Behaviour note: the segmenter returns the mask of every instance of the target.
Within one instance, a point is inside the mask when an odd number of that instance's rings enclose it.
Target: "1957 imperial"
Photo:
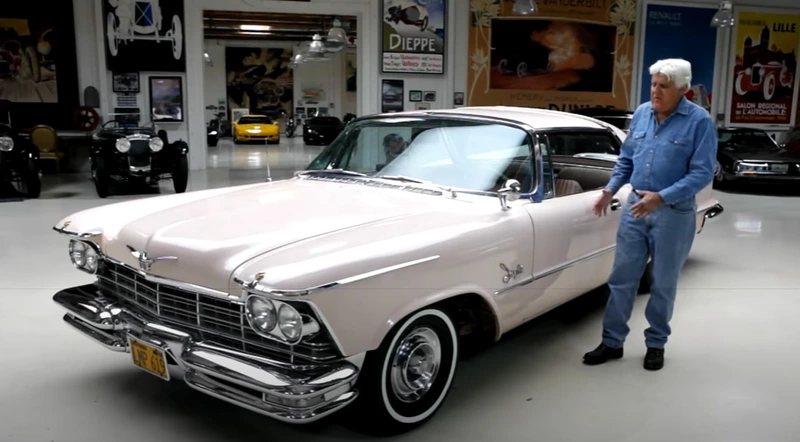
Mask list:
[[[625,132],[589,117],[544,110],[500,107],[478,107],[369,116],[356,119],[305,170],[286,180],[142,199],[85,210],[60,220],[53,229],[69,238],[69,258],[77,269],[96,275],[96,283],[60,290],[53,299],[66,309],[65,322],[109,349],[129,353],[133,364],[166,380],[180,376],[188,385],[204,393],[279,420],[297,423],[313,421],[340,410],[351,410],[364,431],[388,433],[403,432],[427,420],[439,409],[450,387],[460,355],[469,348],[492,343],[508,331],[607,282],[614,255],[616,230],[631,187],[620,189],[606,217],[595,217],[591,208],[609,178]],[[706,220],[722,212],[708,186],[692,202],[662,210],[696,210],[699,234]]]

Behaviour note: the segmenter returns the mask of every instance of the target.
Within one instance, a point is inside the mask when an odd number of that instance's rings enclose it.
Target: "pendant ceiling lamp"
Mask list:
[[[538,13],[538,6],[535,0],[515,0],[512,11],[513,15],[530,15]]]
[[[341,23],[339,19],[334,19],[332,28],[328,32],[327,38],[328,42],[347,43],[347,36],[346,32],[342,27]]]
[[[710,25],[711,27],[720,28],[732,27],[735,23],[734,17],[732,11],[732,1],[725,0],[720,3],[719,9],[715,15],[712,18]]]

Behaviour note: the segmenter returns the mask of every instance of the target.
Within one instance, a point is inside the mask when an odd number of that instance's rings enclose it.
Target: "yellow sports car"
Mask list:
[[[271,119],[264,115],[244,115],[233,123],[232,132],[235,143],[247,141],[266,141],[270,143],[278,143],[280,140],[280,132],[278,122]]]

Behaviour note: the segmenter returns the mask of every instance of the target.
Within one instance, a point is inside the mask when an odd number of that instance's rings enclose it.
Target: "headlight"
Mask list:
[[[763,163],[760,164],[756,163],[738,163],[736,166],[736,172],[753,172],[768,171],[768,165]]]
[[[159,138],[151,138],[149,142],[149,146],[153,152],[158,152],[162,150],[164,144],[162,140]]]
[[[129,151],[130,147],[130,141],[126,138],[121,138],[116,141],[116,147],[118,151],[122,153],[126,153]]]
[[[272,339],[293,344],[300,341],[306,331],[312,334],[319,330],[319,325],[309,318],[308,330],[304,329],[304,318],[295,308],[283,302],[269,299],[261,295],[251,294],[247,298],[245,304],[245,315],[249,324],[257,334]]]
[[[69,244],[69,253],[71,261],[76,268],[91,274],[97,273],[101,257],[98,248],[90,243],[78,240],[71,240]]]
[[[283,304],[279,310],[278,321],[280,329],[283,334],[289,341],[293,342],[299,340],[302,335],[303,327],[302,318],[296,310],[287,304]]]
[[[12,138],[11,137],[7,137],[3,136],[5,137],[0,137],[0,151],[8,152],[12,150],[14,146],[14,142]]]
[[[266,334],[271,332],[275,327],[277,323],[277,317],[275,305],[270,300],[254,295],[247,297],[246,306],[246,315],[251,327],[252,327],[258,332]]]

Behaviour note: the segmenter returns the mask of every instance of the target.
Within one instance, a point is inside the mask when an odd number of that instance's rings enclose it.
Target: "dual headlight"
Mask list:
[[[116,141],[116,147],[119,152],[123,153],[127,153],[130,149],[131,145],[129,140],[126,138],[121,138]],[[151,138],[149,141],[149,145],[150,149],[154,152],[158,152],[162,150],[164,145],[163,141],[159,138]]]
[[[76,268],[91,274],[96,274],[99,268],[101,256],[99,249],[95,244],[89,242],[77,240],[71,240],[69,244],[69,253],[71,261]]]
[[[280,340],[292,344],[298,343],[304,335],[304,325],[302,315],[293,307],[286,303],[269,299],[259,295],[251,294],[246,298],[245,310],[247,319],[251,327],[259,334],[266,337]]]
[[[14,146],[14,142],[12,138],[11,137],[3,136],[4,137],[0,137],[0,151],[7,152],[11,151],[12,150]]]

